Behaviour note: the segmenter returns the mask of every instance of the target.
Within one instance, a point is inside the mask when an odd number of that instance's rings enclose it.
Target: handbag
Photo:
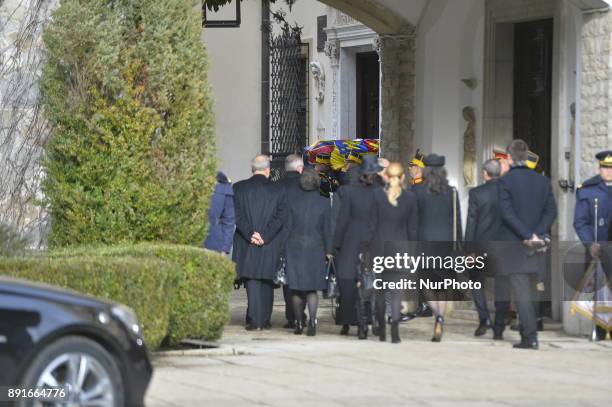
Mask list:
[[[285,285],[287,284],[286,273],[286,260],[284,256],[281,256],[279,259],[278,266],[275,274],[273,279],[273,283],[276,285]]]
[[[373,270],[368,266],[368,262],[364,254],[359,254],[358,273],[358,278],[359,288],[366,291],[373,290],[374,288],[374,282],[375,278]]]
[[[327,274],[326,279],[327,283],[326,298],[335,298],[339,297],[339,291],[336,274],[335,265],[333,259],[334,258],[330,258],[327,263]]]

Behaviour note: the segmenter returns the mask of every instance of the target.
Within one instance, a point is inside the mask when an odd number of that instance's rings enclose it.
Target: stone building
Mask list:
[[[287,17],[303,27],[303,41],[311,45],[308,58],[321,64],[325,72],[325,89],[315,89],[315,78],[311,78],[308,118],[310,124],[308,142],[323,138],[351,138],[364,136],[364,123],[377,122],[382,156],[406,163],[416,148],[445,155],[451,182],[458,187],[465,212],[469,189],[481,182],[480,165],[497,148],[503,149],[514,138],[524,138],[541,158],[538,170],[551,177],[559,209],[558,219],[554,226],[553,237],[560,241],[576,240],[572,225],[575,187],[597,171],[593,156],[596,151],[612,147],[612,104],[609,98],[612,93],[612,14],[609,1],[599,0],[333,0],[297,0]],[[221,157],[231,173],[240,178],[246,176],[248,158],[255,153],[271,151],[257,147],[258,137],[270,137],[260,122],[247,134],[229,131],[230,139],[220,134]],[[565,288],[561,273],[562,254],[556,252],[551,256],[550,279],[550,317],[563,321],[566,331],[576,334],[589,328],[568,313],[568,302],[562,300]],[[216,70],[233,61],[232,53],[227,52],[227,40],[211,29],[203,33],[211,55],[214,87]],[[378,58],[378,91],[365,96],[362,92],[367,85],[368,58]],[[265,1],[243,2],[244,14],[260,16]],[[236,113],[233,108],[217,110],[220,126]],[[237,157],[234,153],[236,144],[253,147]],[[378,115],[367,116],[373,100],[378,106]],[[217,85],[216,97],[222,101],[225,89]],[[321,36],[325,36],[325,46],[317,49],[311,44],[321,43]],[[320,19],[325,19],[325,29],[315,26]],[[251,34],[254,38],[259,27],[252,23]],[[266,108],[259,102],[261,117],[265,118]],[[273,8],[283,6],[283,1],[274,3]],[[257,71],[255,62],[246,65]],[[317,96],[323,91],[323,101]]]
[[[451,182],[458,187],[465,211],[469,189],[481,182],[480,163],[491,157],[494,148],[503,148],[514,138],[524,138],[541,158],[539,169],[551,177],[560,212],[552,236],[559,241],[576,240],[572,225],[575,186],[595,172],[594,152],[612,146],[612,0],[276,0],[233,0],[217,12],[206,12],[203,37],[210,59],[210,77],[215,96],[218,147],[221,166],[234,180],[249,177],[249,159],[262,151],[280,158],[296,146],[324,138],[379,137],[383,156],[406,163],[416,149],[446,155]],[[588,327],[569,314],[567,302],[562,301],[565,286],[560,274],[561,255],[552,254],[550,317],[563,321],[566,331],[576,334]],[[270,12],[284,10],[287,23],[301,26],[300,42],[288,51],[272,40],[283,36],[283,24],[270,18]],[[7,5],[24,2],[38,5],[40,0],[6,0],[0,3],[0,28],[8,16]],[[282,132],[291,126],[290,136]]]

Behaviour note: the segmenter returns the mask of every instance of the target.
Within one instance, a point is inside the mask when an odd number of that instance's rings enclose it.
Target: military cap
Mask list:
[[[417,166],[422,168],[426,167],[424,162],[425,156],[421,153],[419,149],[418,148],[414,156],[409,163],[409,166]]]
[[[595,156],[597,160],[598,160],[601,167],[612,167],[612,150],[607,150],[605,151],[600,152]]]
[[[424,162],[425,166],[428,167],[441,167],[445,165],[445,156],[438,155],[434,153],[432,153],[425,157]]]
[[[528,151],[527,154],[528,156],[526,161],[525,162],[526,166],[531,169],[535,169],[536,168],[539,161],[539,156],[535,153],[531,151]]]

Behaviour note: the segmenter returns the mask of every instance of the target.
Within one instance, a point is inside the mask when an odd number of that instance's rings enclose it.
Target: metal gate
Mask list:
[[[270,153],[272,157],[272,168],[271,179],[278,180],[284,173],[284,161],[287,155],[295,153],[300,153],[307,142],[307,120],[308,59],[302,55],[301,30],[298,26],[291,26],[283,19],[281,32],[276,35],[270,33]]]

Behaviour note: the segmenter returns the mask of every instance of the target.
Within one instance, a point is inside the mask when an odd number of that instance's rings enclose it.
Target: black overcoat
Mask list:
[[[236,221],[236,231],[234,235],[234,246],[233,259],[236,263],[236,271],[239,278],[272,280],[278,266],[280,247],[276,239],[282,228],[284,213],[284,204],[283,195],[278,186],[270,181],[264,175],[255,175],[248,179],[238,182],[234,186],[234,201]],[[266,243],[261,247],[250,243],[250,238],[254,232],[259,232]]]
[[[286,266],[287,282],[290,289],[302,291],[312,291],[323,290],[327,288],[326,277],[326,254],[331,252],[331,207],[329,199],[320,195],[318,189],[307,191],[300,189],[290,191],[287,195],[287,208],[286,239],[284,247],[284,253],[286,260]]]
[[[556,204],[549,178],[532,170],[525,166],[518,166],[513,168],[499,180],[500,202],[500,208],[503,222],[500,240],[505,241],[507,246],[504,250],[503,266],[500,270],[500,274],[536,273],[545,267],[545,255],[528,255],[529,249],[521,243],[531,238],[533,234],[541,235],[550,233],[551,227],[556,217]]]
[[[357,279],[358,254],[363,250],[363,243],[367,241],[369,235],[370,219],[372,215],[374,197],[374,193],[381,187],[376,184],[368,186],[361,184],[355,185],[347,185],[342,187],[342,191],[338,216],[336,220],[334,233],[333,246],[336,256],[337,277],[340,279]]]

